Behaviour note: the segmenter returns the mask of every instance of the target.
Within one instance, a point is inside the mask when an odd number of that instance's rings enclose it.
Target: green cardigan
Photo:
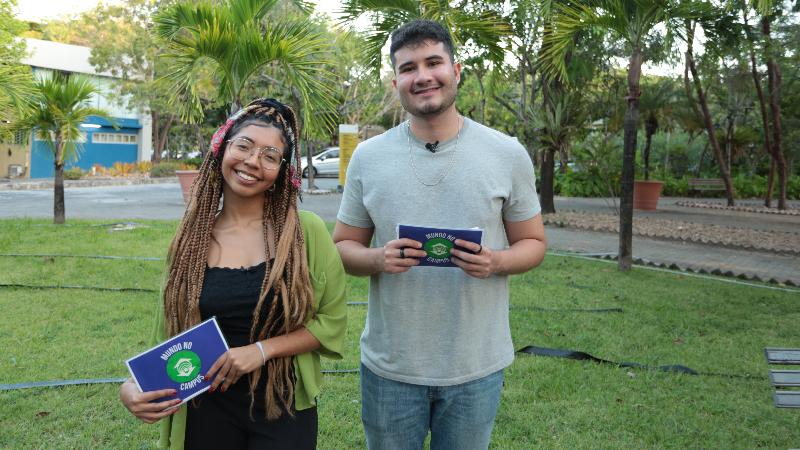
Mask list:
[[[305,238],[307,258],[316,305],[316,315],[304,325],[321,342],[321,347],[311,352],[294,356],[294,367],[296,379],[295,396],[295,408],[300,411],[314,406],[322,379],[320,355],[332,359],[342,359],[342,349],[346,328],[346,313],[345,272],[339,255],[323,221],[313,213],[304,211],[299,212]],[[161,420],[161,432],[157,447],[175,450],[183,450],[184,444],[187,409],[184,403],[176,413]],[[155,320],[148,345],[153,346],[165,340],[163,301],[159,301],[155,314]]]

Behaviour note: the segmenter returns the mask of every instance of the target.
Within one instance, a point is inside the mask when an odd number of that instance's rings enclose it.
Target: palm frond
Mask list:
[[[487,49],[494,66],[501,67],[505,52],[500,44],[504,38],[511,35],[513,31],[507,22],[497,13],[489,9],[481,10],[465,10],[451,7],[447,0],[345,0],[342,11],[344,15],[341,24],[350,25],[364,15],[371,15],[373,24],[364,50],[367,56],[367,64],[378,75],[382,65],[381,50],[389,40],[391,33],[405,23],[415,19],[424,19],[438,21],[449,30],[455,46],[462,45],[471,39],[481,42]]]
[[[77,75],[66,78],[57,75],[50,78],[39,78],[33,87],[32,103],[23,116],[10,127],[12,131],[35,132],[37,139],[42,141],[54,157],[59,153],[55,139],[59,139],[62,144],[58,164],[76,160],[82,148],[81,141],[84,133],[80,126],[89,116],[98,116],[110,121],[116,127],[116,123],[108,111],[91,106],[87,103],[102,92],[89,76]]]
[[[334,100],[329,87],[329,73],[321,67],[331,63],[323,58],[328,44],[315,24],[302,17],[289,17],[263,26],[259,18],[278,2],[274,0],[231,0],[227,6],[219,5],[182,3],[169,8],[155,18],[157,35],[167,43],[170,57],[175,62],[164,78],[176,85],[169,102],[178,104],[182,120],[192,122],[199,120],[203,114],[197,80],[204,61],[210,60],[215,71],[213,76],[218,80],[217,100],[223,103],[242,104],[241,95],[250,80],[261,67],[274,62],[283,68],[289,82],[299,93],[304,102],[315,107],[326,104],[328,110],[333,109]],[[306,123],[314,123],[313,109],[302,108]]]

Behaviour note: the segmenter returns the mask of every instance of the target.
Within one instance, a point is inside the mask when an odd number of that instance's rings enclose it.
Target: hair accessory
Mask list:
[[[262,361],[263,361],[262,365],[265,365],[266,363],[265,355],[263,349],[263,347],[260,341],[256,341],[255,344],[256,345],[257,345],[261,352],[262,356]]]
[[[210,153],[215,157],[217,157],[225,136],[230,129],[241,116],[251,109],[255,107],[251,105],[238,111],[234,114],[216,131],[211,140]]]

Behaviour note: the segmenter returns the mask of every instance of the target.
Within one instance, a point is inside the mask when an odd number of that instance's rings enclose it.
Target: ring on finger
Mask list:
[[[479,244],[479,249],[476,253],[476,254],[480,254],[481,253],[483,248],[481,244]]]
[[[401,248],[400,251],[400,258],[403,259],[405,258],[404,249],[405,248]]]

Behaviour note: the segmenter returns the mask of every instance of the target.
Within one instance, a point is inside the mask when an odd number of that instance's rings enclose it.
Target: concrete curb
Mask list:
[[[141,178],[119,179],[78,180],[64,180],[64,188],[79,187],[112,186],[148,185],[157,184],[178,183],[178,177],[167,177],[165,178]],[[11,190],[54,189],[54,181],[28,181],[0,183],[0,191]]]
[[[718,268],[708,271],[702,268],[697,270],[690,268],[683,268],[674,263],[670,264],[662,263],[654,263],[648,260],[642,258],[638,258],[634,256],[633,261],[634,264],[681,271],[691,272],[703,275],[711,275],[722,276],[732,278],[736,278],[747,281],[754,281],[773,284],[777,284],[783,286],[798,287],[792,280],[786,280],[782,282],[773,277],[768,280],[762,279],[757,275],[749,276],[744,273],[737,274],[729,270],[725,272]],[[571,253],[575,255],[610,260],[618,260],[618,254],[602,254],[604,255]]]

